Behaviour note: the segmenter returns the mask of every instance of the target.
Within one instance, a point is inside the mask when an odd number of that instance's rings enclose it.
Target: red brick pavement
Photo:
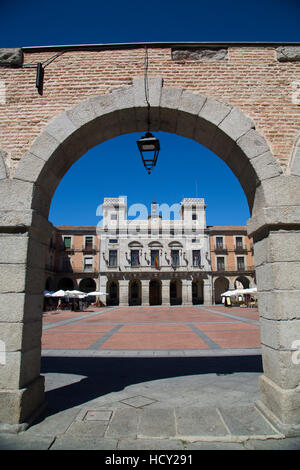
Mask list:
[[[208,307],[125,307],[108,310],[100,309],[98,314],[91,309],[85,312],[77,312],[47,313],[44,317],[44,324],[48,329],[44,330],[42,338],[42,348],[47,349],[85,349],[90,348],[98,350],[169,350],[210,349],[210,342],[205,342],[207,338],[221,348],[260,348],[259,326],[250,322],[258,319],[257,309],[240,308],[236,307],[228,308],[221,306],[210,306]],[[65,320],[70,321],[70,323],[65,324]]]

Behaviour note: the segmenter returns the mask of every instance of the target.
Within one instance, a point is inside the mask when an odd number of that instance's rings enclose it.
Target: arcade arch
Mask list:
[[[254,122],[237,107],[180,88],[164,87],[160,77],[149,79],[151,131],[161,130],[194,139],[207,147],[223,159],[238,179],[246,195],[252,217],[248,223],[248,233],[253,236],[258,289],[260,293],[259,307],[261,319],[261,333],[264,374],[260,379],[261,393],[260,408],[284,430],[291,433],[300,428],[299,384],[300,380],[299,369],[290,360],[292,352],[291,345],[299,326],[292,307],[299,298],[299,261],[295,260],[295,242],[299,242],[300,212],[299,208],[300,192],[299,175],[295,157],[290,175],[283,175],[279,162],[275,159],[267,142],[255,128]],[[19,328],[21,317],[23,330],[22,345],[30,342],[35,354],[25,354],[23,348],[15,346],[21,359],[12,373],[8,373],[9,364],[5,365],[7,379],[4,384],[0,419],[9,424],[23,423],[44,403],[44,382],[39,372],[40,356],[40,332],[33,338],[32,328],[24,328],[28,319],[28,308],[35,311],[36,321],[40,321],[41,307],[36,298],[44,290],[43,256],[33,256],[38,251],[43,254],[52,230],[47,219],[52,196],[61,179],[75,161],[93,146],[124,133],[145,130],[148,110],[143,91],[144,81],[139,78],[133,80],[133,85],[122,87],[107,94],[92,97],[54,118],[34,142],[29,151],[21,159],[12,179],[4,178],[0,179],[1,191],[6,194],[5,202],[6,218],[2,219],[2,231],[6,230],[22,248],[22,263],[15,267],[25,282],[16,287],[20,301],[13,314],[19,316],[14,328]],[[10,276],[5,276],[1,292],[10,292]],[[118,293],[118,281],[111,281],[108,287]],[[27,238],[13,235],[21,227]],[[293,334],[287,332],[287,322],[280,322],[281,319],[290,319],[289,326]],[[5,400],[15,404],[12,408],[5,406]],[[8,257],[6,271],[10,272]],[[278,289],[284,290],[280,298]],[[280,335],[280,345],[276,340]],[[285,366],[289,360],[289,369]]]

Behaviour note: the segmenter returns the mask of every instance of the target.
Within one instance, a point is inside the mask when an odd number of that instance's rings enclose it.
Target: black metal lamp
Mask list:
[[[149,97],[148,74],[148,50],[146,45],[145,48],[145,73],[144,77],[145,93],[145,99],[147,103],[147,131],[137,142],[138,148],[140,152],[144,166],[150,175],[152,169],[156,164],[158,156],[160,149],[160,144],[158,139],[154,137],[152,133],[150,133],[150,106]]]
[[[150,132],[146,132],[146,134],[139,139],[137,143],[142,159],[144,166],[150,175],[152,169],[156,164],[160,148],[160,144],[158,139]]]

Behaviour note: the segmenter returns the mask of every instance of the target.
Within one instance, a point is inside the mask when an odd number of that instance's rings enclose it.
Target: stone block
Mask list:
[[[120,134],[124,134],[128,133],[137,132],[136,115],[136,110],[133,108],[129,109],[120,110],[119,112],[120,132]]]
[[[270,151],[262,154],[256,157],[251,159],[251,164],[255,171],[257,176],[258,180],[261,181],[278,176],[282,175],[282,170],[278,162],[271,153]]]
[[[42,320],[41,318],[36,321],[29,322],[23,323],[11,323],[13,322],[6,323],[0,322],[0,326],[1,330],[0,335],[0,340],[5,342],[5,350],[8,352],[24,351],[39,347],[40,347],[41,338],[42,330]]]
[[[44,287],[44,269],[35,268],[31,267],[21,264],[2,264],[0,267],[0,284],[2,293],[25,292],[35,294],[39,294],[43,291]]]
[[[205,103],[207,98],[204,96],[189,92],[190,91],[184,90],[183,90],[181,96],[180,94],[180,99],[178,107],[178,110],[193,115],[197,116],[200,112]]]
[[[255,127],[253,121],[248,117],[238,108],[233,108],[226,116],[219,125],[219,128],[222,130],[230,137],[235,141],[243,135],[245,134],[251,129]]]
[[[8,293],[0,293],[0,322],[24,322],[36,320],[41,319],[42,315],[43,299],[43,294]]]
[[[300,341],[300,319],[292,319],[287,321],[281,320],[264,319],[261,315],[260,320],[260,327],[261,343],[270,347],[275,350],[291,350],[292,346],[295,341]]]
[[[30,148],[30,154],[36,155],[36,156],[45,161],[47,161],[57,149],[60,143],[55,137],[49,134],[45,131],[43,131],[34,141],[31,147]]]
[[[298,206],[300,199],[300,181],[298,176],[284,176],[282,175],[275,178],[272,178],[263,182],[262,186],[264,194],[265,202],[267,207],[276,206]]]
[[[300,206],[288,206],[259,208],[259,210],[255,209],[256,201],[256,197],[252,216],[247,222],[247,232],[249,236],[253,236],[256,232],[265,227],[269,225],[275,225],[282,226],[284,231],[284,226],[292,224],[300,223]],[[264,198],[258,203],[261,204],[264,202]],[[256,194],[261,189],[257,188]]]
[[[248,168],[248,161],[245,155],[239,148],[235,146],[229,155],[226,160],[226,163],[233,172],[238,178],[245,170],[247,166]]]
[[[227,48],[215,48],[209,49],[201,47],[190,47],[188,48],[172,48],[171,56],[174,61],[190,60],[203,62],[207,62],[219,60],[227,60]]]
[[[265,291],[271,291],[275,289],[286,290],[300,290],[300,262],[278,262],[274,263],[270,263],[260,266],[256,267],[257,283],[260,290]]]
[[[298,363],[297,365],[293,359],[295,353],[299,358],[299,353],[294,351],[276,350],[262,343],[263,368],[265,376],[270,379],[279,386],[284,389],[292,389],[298,387],[300,382],[300,368]]]
[[[151,107],[160,107],[161,96],[163,87],[163,81],[162,77],[148,77],[147,87],[148,93],[148,99]],[[145,84],[144,77],[133,77],[134,99],[134,104],[136,108],[143,107],[147,106],[145,91]]]
[[[161,95],[160,107],[169,109],[176,110],[179,108],[181,97],[183,93],[183,89],[181,88],[177,88],[173,87],[165,88],[163,86],[162,90]]]
[[[111,93],[107,94],[103,94],[90,98],[89,101],[93,109],[95,114],[97,117],[101,117],[104,115],[109,114],[116,111],[116,104],[114,96],[116,96]]]
[[[70,136],[77,130],[77,126],[72,122],[66,112],[65,112],[51,120],[51,121],[44,130],[56,140],[61,143]]]
[[[223,103],[211,98],[207,98],[199,114],[199,116],[209,122],[218,126],[225,118],[229,114],[232,108],[229,104]]]
[[[209,149],[212,147],[212,144],[214,140],[214,136],[217,129],[215,125],[208,121],[200,117],[197,118],[194,135],[194,140],[195,140]]]
[[[12,390],[0,390],[0,422],[12,425],[24,423],[30,419],[32,415],[40,409],[45,402],[44,391],[44,377],[39,376],[25,388]]]
[[[23,64],[23,53],[21,48],[0,48],[0,64],[1,66],[14,67],[21,67]]]
[[[192,139],[194,136],[197,119],[197,116],[183,112],[178,112],[177,119],[177,121],[176,134],[184,137]]]
[[[93,105],[92,104],[92,99],[87,99],[70,109],[65,112],[68,117],[72,122],[77,129],[82,126],[92,121],[96,118],[96,113]]]
[[[222,131],[218,128],[217,127],[214,133],[213,139],[211,143],[210,150],[214,152],[217,155],[224,161],[226,161],[229,157],[230,153],[233,152],[234,148],[236,147],[236,143],[228,136]]]
[[[292,160],[291,164],[290,173],[292,175],[300,176],[300,144],[298,144],[298,145],[295,149]]]
[[[277,60],[281,62],[287,62],[291,61],[292,62],[296,61],[300,61],[300,46],[298,45],[292,46],[294,45],[289,45],[291,46],[281,46],[276,49],[277,55]]]
[[[246,154],[249,159],[253,158],[270,151],[269,146],[267,142],[263,136],[259,134],[256,130],[251,128],[251,129],[239,138],[236,143],[242,150]]]
[[[33,381],[39,376],[40,370],[40,363],[41,351],[40,345],[31,350],[7,351],[6,354],[6,362],[4,365],[0,365],[1,370],[0,379],[0,389],[5,390],[18,388],[22,388]]]
[[[0,150],[0,180],[2,179],[6,179],[7,177],[7,173],[6,169],[4,156],[4,152]]]
[[[34,187],[33,183],[17,180],[6,179],[4,180],[0,180],[0,211],[21,211],[31,209],[31,204],[33,195]]]
[[[268,411],[269,409],[273,415],[277,418],[280,424],[294,426],[299,426],[300,422],[300,391],[299,387],[292,390],[284,390],[264,375],[259,378],[259,384],[261,400]]]
[[[261,316],[268,319],[281,320],[285,320],[300,319],[300,291],[278,291],[276,292],[260,292],[258,296],[258,300],[259,310]]]
[[[45,164],[44,160],[29,152],[23,155],[17,166],[14,174],[14,178],[24,181],[35,182],[37,181],[42,170]]]

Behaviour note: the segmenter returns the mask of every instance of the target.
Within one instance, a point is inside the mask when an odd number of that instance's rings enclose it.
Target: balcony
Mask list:
[[[235,245],[235,248],[234,249],[236,253],[246,253],[248,252],[248,248],[242,245]]]
[[[239,273],[244,272],[242,273],[253,272],[255,269],[256,268],[252,265],[239,266],[233,265],[229,265],[223,266],[225,265],[218,265],[220,266],[216,266],[216,268],[212,271],[219,272],[235,272]]]
[[[214,249],[215,253],[227,253],[228,251],[227,246],[222,244],[222,246],[220,243],[219,245],[215,245]]]
[[[88,246],[84,245],[82,248],[83,253],[91,254],[95,254],[97,251],[95,247],[93,246]]]

